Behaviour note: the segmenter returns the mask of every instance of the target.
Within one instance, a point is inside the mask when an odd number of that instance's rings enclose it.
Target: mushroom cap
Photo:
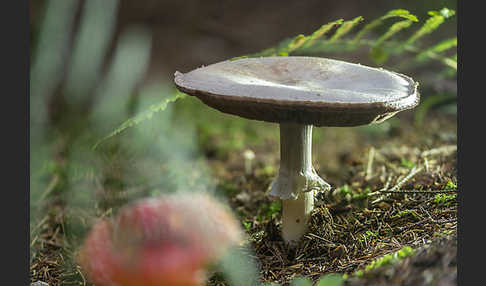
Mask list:
[[[136,286],[140,285],[151,286],[200,286],[204,284],[205,275],[205,267],[219,259],[228,248],[239,243],[242,238],[238,222],[229,210],[207,194],[183,194],[144,199],[130,204],[121,209],[117,217],[112,220],[101,220],[95,224],[85,240],[78,257],[78,261],[89,280],[101,286]]]
[[[415,107],[419,102],[418,84],[407,76],[379,68],[374,68],[337,60],[315,57],[289,56],[281,57],[247,58],[235,60],[229,60],[196,69],[184,74],[179,72],[175,73],[175,84],[180,91],[197,97],[209,106],[221,111],[250,119],[272,122],[292,122],[302,124],[320,126],[353,126],[381,122],[401,111]]]

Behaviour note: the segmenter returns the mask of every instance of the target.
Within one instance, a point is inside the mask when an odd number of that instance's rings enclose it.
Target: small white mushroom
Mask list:
[[[252,173],[252,163],[255,157],[255,153],[251,150],[250,149],[246,149],[243,153],[245,170],[245,174],[247,174],[248,175]]]

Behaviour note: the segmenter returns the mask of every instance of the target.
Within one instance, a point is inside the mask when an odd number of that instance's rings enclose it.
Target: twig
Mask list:
[[[368,161],[367,166],[365,179],[368,180],[372,177],[372,166],[374,159],[375,152],[375,148],[373,147],[371,147],[369,151]]]
[[[434,220],[433,218],[429,217],[417,222],[416,222],[412,224],[401,227],[397,227],[398,230],[400,231],[404,231],[405,229],[409,229],[418,225],[424,224],[425,223],[430,222],[438,224],[453,222],[457,222],[457,220],[456,218],[450,219],[444,219]]]
[[[328,240],[316,235],[312,233],[309,233],[305,236],[310,236],[321,240],[327,243],[326,246],[330,247],[334,247],[337,245],[332,242]]]
[[[457,190],[434,190],[429,189],[425,190],[394,190],[396,191],[390,190],[380,190],[377,192],[383,193],[387,193],[394,194],[392,193],[401,194],[406,194],[408,193],[413,194],[417,193],[424,194],[431,193],[429,194],[446,193],[457,193]]]
[[[423,170],[423,167],[419,167],[418,169],[415,165],[415,167],[413,167],[409,174],[399,181],[395,186],[388,190],[386,190],[387,192],[377,199],[372,202],[372,204],[378,203],[379,202],[383,200],[387,197],[391,195],[391,193],[395,193],[400,187],[412,178],[418,173]],[[385,191],[380,191],[383,192]]]
[[[83,281],[83,284],[81,285],[86,285],[86,281],[84,275],[82,273],[82,271],[81,271],[79,266],[77,267],[76,268],[77,271],[81,277]]]
[[[430,171],[429,170],[429,162],[426,156],[422,159],[424,159],[424,163],[426,172]]]
[[[425,157],[426,156],[430,156],[434,155],[443,154],[447,155],[452,153],[457,150],[457,145],[447,145],[443,146],[425,151],[421,153],[421,156]]]
[[[368,197],[370,197],[381,193],[382,192],[387,190],[390,184],[392,177],[393,176],[389,175],[386,182],[385,183],[384,187],[381,189],[374,192],[368,194]]]

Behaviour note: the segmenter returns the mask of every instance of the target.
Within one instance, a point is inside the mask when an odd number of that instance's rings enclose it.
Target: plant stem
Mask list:
[[[271,187],[270,195],[279,197],[282,201],[282,237],[287,242],[298,241],[307,230],[307,223],[314,206],[314,196],[317,191],[324,191],[330,189],[330,185],[317,175],[312,165],[312,125],[305,125],[293,123],[280,123],[280,155],[281,159],[279,172]]]

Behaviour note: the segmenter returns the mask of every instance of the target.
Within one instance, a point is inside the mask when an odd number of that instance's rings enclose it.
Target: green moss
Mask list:
[[[395,215],[391,217],[394,218],[400,218],[405,215],[411,214],[414,218],[419,218],[418,214],[413,210],[402,210],[404,211],[400,211]]]
[[[456,194],[453,194],[449,195],[440,193],[442,194],[436,194],[434,198],[434,202],[439,205],[448,205],[449,202],[456,199]]]
[[[344,205],[351,204],[361,209],[368,207],[368,200],[369,198],[368,193],[370,192],[370,188],[368,187],[363,190],[362,188],[352,189],[349,185],[345,184],[345,185],[339,187],[333,192],[334,200],[338,201]]]
[[[457,189],[457,185],[453,183],[453,182],[449,180],[446,185],[445,188],[447,190],[455,190]]]
[[[370,231],[366,231],[365,234],[365,235],[367,238],[376,237],[378,236],[378,231],[373,231],[375,232]]]
[[[350,186],[346,184],[342,186],[337,189],[338,192],[343,195],[347,195],[347,194],[351,195],[353,194],[353,190],[349,187]]]
[[[251,222],[247,220],[243,220],[242,223],[243,227],[247,230],[249,230],[251,228],[252,224]]]
[[[273,218],[278,214],[280,213],[282,206],[280,201],[275,201],[277,202],[266,203],[262,206],[262,210],[261,214],[257,216],[257,218],[259,221],[268,220]]]
[[[403,158],[401,158],[401,166],[411,169],[415,166],[415,162],[414,164],[412,161],[407,160]]]
[[[363,269],[357,271],[353,274],[360,277],[373,270],[382,267],[390,265],[392,265],[397,262],[404,258],[408,257],[414,254],[415,250],[408,246],[406,246],[401,249],[395,252],[386,255],[380,258],[373,261],[369,264]]]

